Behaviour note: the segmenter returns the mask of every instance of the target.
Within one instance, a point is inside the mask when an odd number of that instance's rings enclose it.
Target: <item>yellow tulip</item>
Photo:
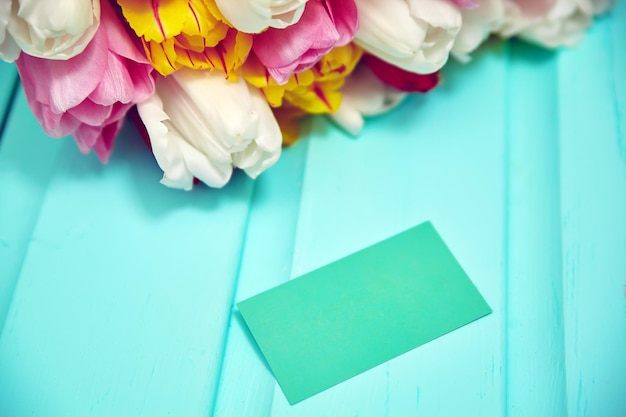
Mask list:
[[[241,69],[242,76],[251,84],[261,89],[272,107],[281,107],[284,100],[290,105],[301,109],[308,113],[316,114],[333,113],[338,109],[341,102],[341,94],[340,89],[343,85],[347,76],[352,72],[363,54],[362,49],[354,44],[334,48],[310,69],[291,75],[287,83],[280,86],[268,73],[265,68],[252,54]]]
[[[246,59],[252,46],[252,36],[238,31],[230,27],[213,0],[171,0],[167,1],[133,0],[118,0],[124,16],[133,30],[141,39],[147,56],[157,71],[163,75],[168,75],[182,67],[197,69],[219,69],[229,75],[238,69]]]

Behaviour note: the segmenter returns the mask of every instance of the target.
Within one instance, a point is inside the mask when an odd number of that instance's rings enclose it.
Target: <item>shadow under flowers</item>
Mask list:
[[[74,144],[67,144],[61,155],[61,171],[79,181],[83,180],[90,181],[96,179],[92,186],[99,186],[100,182],[117,183],[121,193],[130,193],[139,206],[151,217],[162,217],[173,211],[190,208],[206,211],[216,210],[222,206],[235,203],[244,204],[250,201],[253,190],[262,179],[254,181],[239,170],[234,171],[231,181],[223,189],[214,189],[201,184],[196,185],[193,190],[188,192],[168,188],[159,182],[163,174],[150,150],[143,141],[137,129],[131,122],[127,122],[117,138],[114,151],[109,163],[105,165],[101,164],[93,154],[86,156],[79,153]],[[499,39],[491,39],[472,55],[472,60],[467,63],[459,63],[453,59],[443,68],[443,80],[440,86],[426,95],[418,94],[411,95],[393,111],[367,119],[374,119],[385,125],[387,130],[394,126],[401,129],[408,116],[415,124],[422,115],[417,109],[428,105],[428,101],[436,96],[444,97],[453,94],[458,85],[457,79],[471,77],[471,71],[481,71],[483,61],[489,61],[489,57],[495,55],[502,59],[517,60],[522,59],[538,63],[551,61],[557,53],[524,42],[515,40],[507,42]],[[351,136],[343,132],[328,118],[317,118],[308,121],[303,125],[301,141],[309,141],[313,135],[318,140],[330,139],[339,136],[347,139]],[[282,152],[290,152],[289,147]],[[370,124],[366,120],[366,127]]]
[[[192,208],[204,211],[216,210],[221,206],[234,203],[244,203],[249,201],[254,181],[236,168],[229,183],[223,189],[213,189],[199,182],[191,191],[186,191],[169,188],[160,183],[163,173],[159,167],[151,151],[143,141],[136,127],[128,119],[116,140],[114,151],[108,163],[103,165],[93,154],[87,156],[80,154],[75,148],[73,152],[66,148],[64,166],[68,176],[72,176],[79,182],[81,177],[86,180],[95,179],[94,186],[101,182],[117,184],[120,193],[131,193],[137,204],[142,207],[147,215],[155,217],[164,216],[173,211]]]
[[[469,62],[461,62],[451,57],[449,61],[442,69],[443,83],[432,92],[436,94],[439,91],[450,89],[455,89],[457,83],[462,83],[470,71],[482,71],[482,67],[483,61],[487,60],[491,57],[496,57],[501,60],[518,60],[527,62],[534,65],[546,63],[556,58],[558,54],[558,50],[552,50],[518,39],[509,39],[507,40],[496,37],[491,37],[475,51],[471,54]]]

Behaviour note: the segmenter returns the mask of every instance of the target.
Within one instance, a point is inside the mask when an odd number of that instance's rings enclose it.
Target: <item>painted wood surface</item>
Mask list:
[[[12,99],[15,93],[17,80],[17,72],[15,66],[0,60],[0,139],[2,136],[2,132],[8,116],[7,112],[10,107]]]
[[[626,38],[626,7],[622,1],[611,15],[601,19],[577,49],[551,53],[518,42],[492,44],[467,66],[450,65],[443,86],[427,96],[412,97],[392,113],[369,121],[361,137],[352,139],[321,118],[309,124],[307,138],[286,151],[277,165],[254,182],[239,174],[224,190],[200,188],[186,194],[158,185],[159,169],[132,127],[126,126],[109,165],[103,168],[93,155],[81,155],[70,139],[47,139],[30,114],[22,94],[18,94],[0,143],[0,416],[138,415],[219,416],[626,416],[626,53],[619,41]],[[289,406],[243,326],[233,304],[424,221],[430,219],[494,310],[493,314],[293,406]]]

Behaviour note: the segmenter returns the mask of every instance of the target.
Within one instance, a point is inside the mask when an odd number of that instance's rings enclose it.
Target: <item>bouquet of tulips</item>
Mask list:
[[[392,109],[409,92],[427,92],[438,84],[438,72],[451,56],[467,62],[472,52],[491,35],[505,37],[518,36],[549,47],[575,44],[596,15],[610,8],[609,0],[65,0],[0,0],[0,59],[16,63],[29,106],[49,136],[58,137],[72,134],[82,152],[93,150],[104,163],[108,160],[127,112],[135,105],[156,159],[164,174],[163,185],[190,190],[196,178],[214,188],[227,184],[236,166],[254,178],[278,160],[282,146],[293,142],[298,136],[298,121],[307,114],[327,114],[350,133],[359,134],[365,117]]]

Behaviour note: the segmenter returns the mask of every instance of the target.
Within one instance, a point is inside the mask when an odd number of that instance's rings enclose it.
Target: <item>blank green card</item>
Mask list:
[[[481,317],[490,313],[490,308],[430,223],[424,223],[418,226],[237,304],[238,308],[291,405],[300,401]]]

